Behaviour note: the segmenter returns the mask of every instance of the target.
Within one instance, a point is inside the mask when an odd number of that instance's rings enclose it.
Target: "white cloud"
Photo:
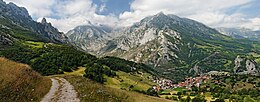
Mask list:
[[[13,2],[19,6],[21,6],[26,7],[26,8],[29,12],[31,16],[37,17],[50,16],[53,14],[52,9],[52,8],[55,4],[55,0],[5,0],[3,1],[9,2]]]
[[[106,4],[102,4],[99,8],[99,12],[104,12],[106,9]]]
[[[95,12],[101,10],[96,5],[92,3],[92,0],[40,0],[12,0],[4,0],[8,2],[10,2],[11,1],[15,3],[20,6],[26,7],[31,15],[39,21],[44,17],[56,27],[61,31],[66,32],[76,27],[76,26],[89,24],[89,20],[93,24],[101,24],[114,25],[117,23],[118,19],[119,18],[114,15],[105,15],[107,16],[101,15],[99,15]],[[101,9],[105,10],[105,7]]]
[[[105,3],[109,0],[102,0],[103,5],[99,6],[93,4],[92,0],[4,0],[8,2],[12,1],[20,6],[26,7],[31,15],[36,19],[40,19],[44,17],[60,30],[66,32],[70,30],[79,25],[85,25],[90,21],[95,24],[104,24],[116,26],[117,24],[120,26],[129,26],[134,23],[139,21],[145,17],[155,14],[162,11],[167,14],[175,14],[179,16],[193,19],[203,23],[212,27],[240,27],[251,28],[255,30],[260,29],[259,26],[260,18],[250,18],[248,19],[246,15],[239,12],[235,12],[232,14],[227,14],[226,11],[227,10],[234,7],[238,7],[240,8],[247,7],[250,5],[246,5],[253,0],[189,0],[134,0],[131,4],[131,10],[122,13],[118,16],[112,15],[99,15],[95,12],[102,12],[106,10],[106,6]]]
[[[50,18],[46,18],[48,22],[49,20],[53,25],[54,26],[58,28],[59,28],[60,31],[62,31],[66,32],[78,26],[83,25],[89,25],[91,20],[91,24],[98,25],[98,24],[115,25],[117,23],[118,19],[114,16],[113,15],[105,16],[95,14],[93,15],[88,16],[80,15],[76,15],[71,17],[58,19]],[[41,21],[42,18],[40,18],[36,21]]]
[[[245,14],[241,14],[240,12],[235,12],[232,14],[227,14],[226,11],[231,8],[234,7],[241,8],[250,6],[247,4],[249,3],[253,0],[198,0],[135,0],[131,5],[131,11],[123,12],[125,13],[120,14],[119,19],[120,17],[121,21],[127,21],[122,23],[123,25],[128,26],[134,23],[139,21],[145,17],[148,16],[153,15],[161,11],[162,11],[167,14],[175,14],[179,16],[188,18],[196,20],[212,27],[242,27],[247,28],[260,29],[259,26],[259,20],[258,18],[254,18],[249,20],[248,19]]]
[[[250,21],[248,22],[243,24],[242,27],[243,27],[255,30],[260,30],[260,18],[253,18],[248,20]]]

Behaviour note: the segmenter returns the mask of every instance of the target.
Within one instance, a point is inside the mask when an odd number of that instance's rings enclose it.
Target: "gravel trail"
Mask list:
[[[80,102],[79,98],[77,98],[77,93],[74,88],[68,81],[63,78],[54,77],[56,78],[51,78],[52,82],[52,85],[50,90],[41,101],[42,102]]]

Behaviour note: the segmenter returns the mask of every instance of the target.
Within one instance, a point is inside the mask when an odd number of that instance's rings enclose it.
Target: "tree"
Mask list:
[[[192,101],[193,102],[206,102],[207,101],[204,97],[200,96],[197,96],[193,98]]]
[[[149,88],[146,93],[147,95],[154,96],[158,96],[156,97],[160,96],[158,94],[154,89],[150,88]]]
[[[244,102],[257,102],[249,96],[247,96],[244,98]]]
[[[190,102],[191,100],[190,96],[188,95],[186,99],[186,102]]]

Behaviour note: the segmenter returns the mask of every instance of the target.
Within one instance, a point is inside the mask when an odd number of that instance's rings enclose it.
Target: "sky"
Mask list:
[[[174,14],[178,16],[192,19],[203,23],[211,27],[244,28],[255,30],[260,30],[260,0],[3,0],[9,2],[13,2],[19,6],[26,7],[30,14],[34,20],[39,21],[44,17],[56,27],[61,31],[66,32],[76,27],[76,26],[92,24],[103,24],[118,27],[130,26],[134,23],[139,21],[145,17],[154,15],[160,12],[164,12],[166,14]]]

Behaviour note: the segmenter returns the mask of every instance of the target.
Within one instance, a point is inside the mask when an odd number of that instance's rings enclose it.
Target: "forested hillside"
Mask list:
[[[42,74],[43,75],[47,75],[60,74],[67,70],[67,72],[71,71],[79,66],[81,66],[96,59],[96,57],[79,51],[71,47],[64,45],[49,44],[47,43],[38,42],[20,41],[18,45],[18,41],[14,46],[11,46],[1,51],[1,55],[5,57],[18,62],[25,63],[31,65],[34,70]]]

